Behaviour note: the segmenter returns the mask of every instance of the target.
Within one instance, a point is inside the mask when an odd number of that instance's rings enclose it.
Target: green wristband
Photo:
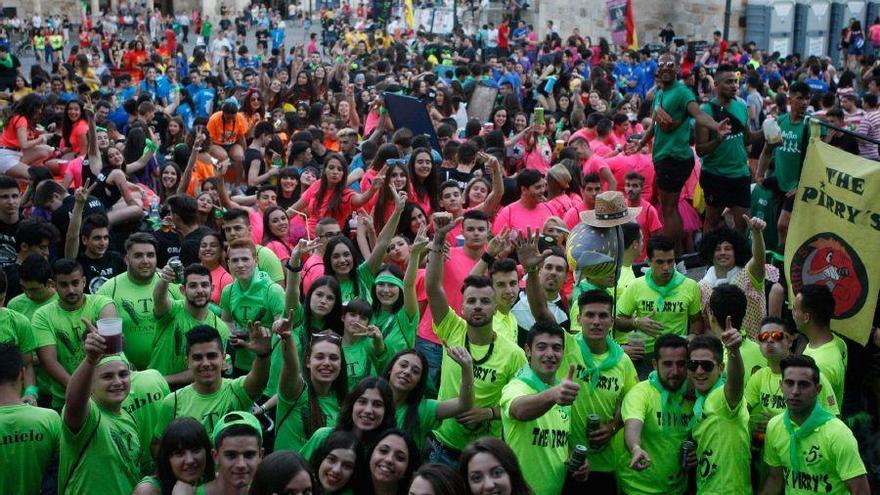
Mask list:
[[[22,395],[23,396],[29,395],[35,398],[37,398],[39,394],[39,390],[37,386],[34,385],[26,387]]]

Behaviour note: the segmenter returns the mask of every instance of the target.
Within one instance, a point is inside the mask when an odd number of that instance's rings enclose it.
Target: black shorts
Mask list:
[[[791,212],[792,212],[793,208],[793,206],[796,194],[789,197],[785,197],[782,207],[782,211]]]
[[[735,207],[739,207],[749,209],[751,205],[751,177],[747,176],[736,178],[731,178],[713,174],[702,169],[700,173],[699,183],[703,190],[706,204],[714,208]]]
[[[656,183],[658,188],[664,192],[675,193],[680,193],[691,174],[694,167],[694,159],[681,160],[670,158],[664,158],[655,162]]]

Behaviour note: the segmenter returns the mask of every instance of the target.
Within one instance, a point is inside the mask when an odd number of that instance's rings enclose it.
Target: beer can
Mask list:
[[[544,108],[542,107],[535,107],[534,111],[535,117],[534,121],[536,126],[543,126],[544,124]]]
[[[588,435],[593,432],[597,430],[601,427],[601,419],[598,415],[594,414],[590,414],[587,418],[587,433]]]
[[[169,266],[174,270],[175,276],[175,283],[183,283],[183,266],[182,262],[178,259],[174,259],[169,261]]]
[[[588,446],[577,444],[579,445],[575,445],[570,458],[567,464],[568,469],[571,473],[575,471],[586,461],[588,450]]]
[[[690,440],[686,440],[682,442],[680,449],[680,467],[686,470],[688,463],[688,458],[691,452],[694,452],[696,449],[696,443]]]

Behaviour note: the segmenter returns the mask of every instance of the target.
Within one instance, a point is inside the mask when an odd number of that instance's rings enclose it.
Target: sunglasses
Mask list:
[[[775,331],[773,332],[763,332],[758,334],[758,341],[761,342],[775,341],[776,342],[784,340],[784,333],[781,331]]]
[[[671,69],[675,67],[676,63],[672,61],[667,61],[669,62],[664,62],[658,63],[658,67],[661,68]]]
[[[687,369],[691,371],[697,371],[698,368],[702,367],[704,371],[708,372],[712,372],[714,370],[715,364],[713,361],[707,360],[688,360],[686,364]]]

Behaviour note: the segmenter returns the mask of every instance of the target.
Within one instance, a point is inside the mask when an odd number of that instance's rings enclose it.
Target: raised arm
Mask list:
[[[384,165],[377,176],[373,180],[368,190],[361,193],[357,193],[352,196],[352,206],[356,208],[360,207],[367,203],[375,194],[377,194],[384,183],[387,171],[387,165]]]
[[[745,376],[743,359],[740,352],[740,348],[743,338],[739,330],[733,327],[730,316],[727,316],[725,323],[725,329],[721,335],[721,339],[727,351],[726,381],[724,385],[724,393],[730,409],[735,409],[743,397]]]
[[[88,417],[90,404],[89,400],[91,395],[92,383],[95,370],[106,349],[105,339],[99,335],[90,321],[82,320],[89,327],[84,341],[85,353],[85,358],[71,376],[66,388],[65,399],[65,406],[63,412],[63,419],[66,426],[74,433],[78,433]]]
[[[176,194],[185,194],[192,179],[192,173],[199,150],[206,139],[206,134],[204,129],[200,129],[195,137],[188,161],[184,170],[176,192]]]
[[[497,212],[505,191],[503,177],[502,166],[496,157],[481,151],[480,155],[484,160],[489,173],[491,174],[492,188],[483,203],[479,204],[476,208],[482,210],[488,217],[493,218]]]
[[[743,217],[749,227],[751,233],[752,249],[752,257],[747,264],[747,268],[750,274],[755,280],[763,282],[765,278],[765,274],[766,254],[763,236],[763,231],[766,227],[766,222],[756,216],[749,219],[748,215],[743,214]]]
[[[526,294],[531,313],[536,321],[556,322],[555,318],[548,308],[546,293],[541,286],[537,271],[544,260],[550,252],[538,253],[538,234],[532,234],[531,229],[527,228],[527,237],[520,236],[517,242],[517,255],[525,273],[528,274],[526,286]]]
[[[138,172],[146,167],[152,157],[153,157],[158,146],[154,147],[146,146],[142,155],[138,160],[137,160],[125,166],[125,171],[127,175],[130,175]],[[153,132],[148,127],[147,131],[150,142],[158,144],[157,138]]]
[[[454,220],[451,214],[447,212],[439,212],[432,215],[435,235],[432,243],[425,274],[428,303],[431,310],[433,322],[437,324],[443,321],[450,309],[442,284],[444,276],[444,267],[446,247],[445,238],[457,223],[461,222],[461,217]]]
[[[448,356],[461,367],[461,381],[459,395],[458,397],[440,402],[437,406],[436,415],[436,420],[442,420],[456,416],[472,408],[474,399],[473,380],[473,363],[472,358],[466,349],[462,347],[452,347],[444,346]]]
[[[392,238],[396,232],[407,198],[406,193],[397,191],[392,188],[392,194],[394,198],[394,209],[390,218],[384,225],[377,238],[375,246],[366,261],[369,269],[373,274],[377,273],[386,254]]]
[[[421,258],[428,244],[427,229],[427,225],[423,225],[418,231],[411,248],[410,257],[404,277],[404,289],[403,294],[404,300],[403,309],[409,317],[413,318],[417,316],[419,311],[419,305],[415,285]]]
[[[98,150],[96,129],[94,117],[94,113],[88,109],[84,109],[89,128],[88,133],[87,157],[89,161],[89,168],[93,175],[98,176],[101,172],[103,166],[99,149]]]
[[[518,421],[532,421],[544,415],[555,405],[566,406],[573,404],[581,387],[573,379],[576,368],[576,364],[571,364],[565,378],[558,384],[540,393],[522,396],[514,399],[509,408],[509,416]]]
[[[82,187],[76,189],[75,193],[75,203],[71,215],[69,226],[65,238],[65,246],[64,257],[71,259],[76,259],[79,253],[80,239],[80,232],[84,207],[89,195],[95,187],[95,184],[91,184],[89,179],[88,178]]]
[[[283,361],[281,372],[279,377],[278,394],[286,400],[295,401],[300,395],[304,388],[304,382],[301,374],[298,354],[296,346],[292,333],[292,325],[293,311],[290,311],[287,318],[276,320],[273,325],[273,332],[279,336]]]
[[[154,303],[153,312],[154,317],[157,321],[169,312],[171,308],[171,304],[168,295],[168,290],[170,282],[175,279],[176,275],[173,269],[167,265],[159,271],[159,279],[155,285],[153,291],[153,299]]]

